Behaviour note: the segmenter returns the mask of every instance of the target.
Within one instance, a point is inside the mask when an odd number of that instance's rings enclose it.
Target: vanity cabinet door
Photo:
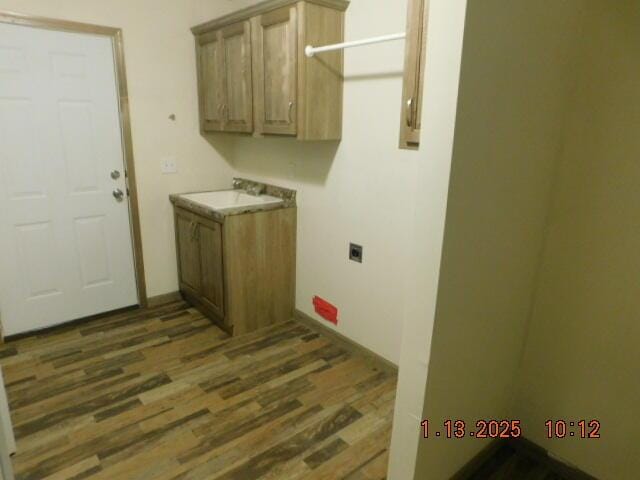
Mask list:
[[[185,289],[190,293],[197,295],[201,289],[201,273],[200,246],[197,237],[197,229],[198,225],[194,218],[194,216],[181,210],[176,210],[175,220],[176,226],[176,235],[178,258],[180,287]]]
[[[224,130],[232,132],[244,132],[249,133],[253,131],[253,106],[251,52],[251,38],[250,21],[244,21],[225,27],[222,31],[224,63],[224,90],[226,95],[222,109],[225,121]]]
[[[297,135],[297,71],[298,67],[297,54],[297,11],[295,6],[286,7],[263,14],[254,19],[254,31],[255,98],[256,118],[259,132],[268,134]]]
[[[197,43],[198,81],[201,123],[202,132],[224,131],[224,116],[223,107],[225,100],[224,63],[221,31],[215,31],[198,36]]]
[[[222,226],[215,222],[204,219],[198,219],[198,235],[200,252],[201,284],[201,300],[222,319],[224,318],[224,299],[222,233]]]

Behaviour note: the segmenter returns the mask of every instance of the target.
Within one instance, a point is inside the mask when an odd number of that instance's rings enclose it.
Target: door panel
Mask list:
[[[63,290],[55,265],[48,260],[57,254],[51,222],[42,222],[15,226],[15,236],[18,241],[18,259],[24,270],[24,278],[27,289],[27,299],[31,300],[39,297],[61,295]]]
[[[128,205],[126,201],[118,202],[111,193],[117,188],[126,192],[122,137],[112,41],[107,37],[51,31],[0,23],[0,311],[5,332],[9,335],[46,327],[138,303]],[[109,176],[114,169],[123,174],[116,181]]]
[[[95,192],[99,190],[98,171],[96,162],[87,162],[86,158],[91,158],[96,147],[94,140],[94,130],[93,126],[94,106],[89,102],[80,102],[60,101],[57,106],[60,119],[62,147],[63,147],[69,194],[88,192]]]
[[[263,133],[295,135],[297,131],[297,37],[296,7],[287,7],[262,15],[256,23],[258,27],[256,43],[257,53],[255,57],[259,63],[257,84],[256,109]]]
[[[224,318],[224,300],[223,267],[222,234],[221,226],[214,222],[207,222],[205,223],[201,221],[198,226],[199,230],[198,235],[200,246],[201,270],[202,278],[201,293],[204,300],[221,318]]]
[[[197,225],[194,221],[192,215],[181,211],[176,211],[176,228],[177,244],[179,267],[179,273],[181,288],[187,287],[194,294],[199,294],[201,290],[201,278],[200,255],[199,243],[196,238],[196,230]]]
[[[44,198],[47,194],[47,190],[44,173],[45,171],[43,157],[38,150],[38,145],[34,142],[24,142],[24,132],[36,133],[38,126],[35,119],[33,100],[29,99],[14,99],[0,98],[0,119],[4,130],[2,151],[4,157],[1,174],[5,179],[6,193],[10,199],[16,199],[34,197]]]
[[[250,22],[246,21],[227,27],[222,31],[224,55],[224,75],[226,99],[224,103],[225,131],[242,132],[251,132],[253,128],[253,115],[251,49],[251,41]]]
[[[199,64],[199,83],[201,107],[202,127],[203,131],[223,131],[223,114],[222,110],[224,102],[224,84],[223,79],[224,65],[222,43],[220,32],[212,32],[199,38],[199,44],[198,58]]]
[[[107,244],[105,240],[107,238],[106,225],[106,219],[104,215],[99,215],[91,217],[75,219],[75,235],[78,252],[82,282],[84,288],[92,287],[114,282],[110,271],[110,262]]]

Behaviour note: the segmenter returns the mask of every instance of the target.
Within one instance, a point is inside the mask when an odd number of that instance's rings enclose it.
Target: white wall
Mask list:
[[[640,201],[640,93],[638,86],[640,75],[640,9],[636,1],[605,2],[588,0],[588,20],[582,41],[581,66],[576,71],[577,83],[555,190],[539,284],[522,371],[518,413],[527,423],[527,435],[554,454],[603,480],[629,480],[638,478],[640,463],[637,434],[640,427],[640,350],[638,346],[640,301],[640,233],[638,209]],[[573,438],[551,441],[546,438],[544,423],[548,418],[568,420],[597,419],[602,423],[601,440],[586,440]]]
[[[453,149],[463,38],[467,0],[430,0],[427,52],[427,68],[422,125],[423,145],[414,180],[417,186],[411,224],[407,232],[411,262],[406,274],[405,315],[388,478],[395,480],[414,479],[419,444],[421,436],[420,428],[429,363],[440,268],[451,162]],[[424,475],[418,479],[432,478]]]
[[[130,98],[134,154],[138,185],[147,286],[150,297],[178,289],[171,204],[167,201],[169,193],[228,187],[231,181],[232,170],[221,154],[199,135],[197,104],[195,58],[193,38],[189,27],[204,20],[195,0],[177,2],[172,0],[55,0],[0,0],[0,10],[29,14],[116,27],[123,29]],[[160,162],[163,156],[175,156],[178,160],[179,173],[175,175],[161,175]],[[168,118],[173,112],[178,120],[172,123]],[[217,143],[216,147],[222,152],[225,144]]]
[[[424,152],[398,150],[401,100],[404,42],[395,42],[345,51],[344,129],[342,142],[300,143],[293,139],[231,137],[232,148],[228,157],[238,175],[296,189],[299,196],[297,282],[297,309],[318,319],[311,302],[314,295],[319,295],[336,305],[340,311],[337,331],[394,362],[398,363],[402,330],[405,281],[410,260],[407,255],[409,236],[415,204],[415,174],[417,165],[427,159]],[[404,30],[406,25],[406,0],[352,0],[346,16],[346,40],[356,39]],[[348,261],[349,241],[364,245],[364,264]],[[213,136],[211,140],[214,146],[230,137]]]
[[[544,230],[558,154],[561,145],[568,96],[573,85],[572,59],[580,26],[579,4],[546,0],[536,2],[486,0],[468,3],[460,90],[442,260],[423,418],[430,420],[432,436],[420,443],[416,479],[447,480],[488,444],[484,441],[473,438],[447,440],[433,436],[434,431],[444,431],[443,422],[447,419],[464,419],[471,430],[478,419],[511,419],[514,411],[514,389],[544,236]]]

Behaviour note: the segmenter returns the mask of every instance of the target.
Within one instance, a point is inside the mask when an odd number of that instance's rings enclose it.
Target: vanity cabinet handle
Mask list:
[[[406,107],[406,119],[407,125],[408,127],[412,127],[413,121],[413,107],[414,101],[413,97],[412,97],[408,99]]]
[[[295,102],[291,101],[289,103],[288,109],[288,113],[289,123],[295,123],[293,122],[292,113],[294,103]]]

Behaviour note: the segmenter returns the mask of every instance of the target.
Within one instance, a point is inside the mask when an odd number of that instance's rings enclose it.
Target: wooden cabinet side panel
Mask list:
[[[234,329],[234,334],[244,334],[277,323],[289,320],[293,316],[295,296],[296,213],[296,208],[284,209],[229,217],[225,223],[224,232],[224,264],[227,293],[226,313]]]
[[[418,148],[420,140],[420,127],[426,56],[426,49],[428,14],[428,0],[409,0],[407,23],[407,37],[405,51],[405,61],[400,130],[400,148]]]
[[[299,6],[298,63],[299,90],[298,97],[298,115],[299,133],[298,138],[302,140],[340,140],[342,135],[344,64],[344,55],[342,50],[321,53],[311,58],[306,57],[304,50],[306,45],[319,46],[344,42],[344,12],[312,3],[302,2]]]

